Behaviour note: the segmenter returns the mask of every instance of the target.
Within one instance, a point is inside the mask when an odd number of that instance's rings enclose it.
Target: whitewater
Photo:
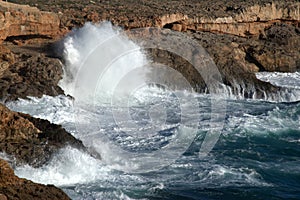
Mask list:
[[[66,94],[73,97],[62,95],[56,97],[44,96],[40,98],[31,97],[6,104],[12,110],[27,113],[35,117],[46,119],[55,124],[60,124],[69,132],[91,149],[100,153],[103,159],[99,160],[86,153],[70,147],[64,148],[45,165],[39,168],[33,168],[27,165],[16,167],[14,172],[19,176],[42,184],[53,184],[61,188],[73,199],[284,199],[300,199],[300,104],[299,100],[300,78],[299,72],[291,73],[256,73],[258,78],[276,85],[284,86],[294,91],[293,101],[270,101],[258,99],[245,99],[224,94],[214,95],[194,93],[183,77],[175,78],[181,83],[172,89],[169,84],[157,84],[157,79],[151,80],[153,68],[149,65],[150,61],[141,46],[122,34],[122,30],[106,22],[98,25],[86,24],[83,28],[75,30],[64,39],[62,53],[65,60],[64,76],[60,83]],[[164,66],[157,66],[162,70],[159,74],[171,74],[176,72],[166,70]]]

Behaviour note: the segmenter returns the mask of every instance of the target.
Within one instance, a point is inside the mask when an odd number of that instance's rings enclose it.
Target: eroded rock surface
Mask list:
[[[27,98],[27,96],[31,96],[40,97],[44,94],[48,95],[55,96],[59,94],[63,94],[63,90],[57,85],[59,81],[62,77],[63,70],[62,69],[62,65],[59,59],[47,56],[44,52],[35,52],[43,47],[30,46],[26,46],[15,48],[12,50],[2,45],[0,48],[4,49],[0,55],[0,99],[7,101],[10,100],[15,100],[18,98]],[[32,48],[35,49],[30,51],[25,48]]]
[[[11,37],[11,38],[18,37],[50,37],[58,35],[59,31],[60,21],[58,15],[54,13],[41,11],[35,7],[31,7],[27,5],[23,5],[15,4],[3,1],[0,1],[0,42]]]
[[[45,185],[34,183],[31,181],[17,177],[15,175],[13,170],[7,162],[0,158],[0,200],[24,200],[28,199],[37,200],[41,199],[50,200],[66,200],[70,199],[62,190],[57,188],[52,185]]]
[[[26,0],[21,2],[37,6],[43,10],[61,13],[60,17],[62,26],[69,28],[80,25],[83,25],[85,21],[90,21],[97,22],[103,20],[108,20],[125,28],[158,27],[167,27],[179,31],[193,30],[232,34],[240,36],[257,35],[266,28],[270,26],[275,22],[293,23],[299,26],[300,14],[299,8],[300,2],[296,0],[282,1],[277,0],[273,1],[263,0],[259,1],[253,0],[241,1],[243,2],[229,1],[223,2],[218,0],[206,1],[191,0],[187,1],[178,0],[161,2],[155,0],[150,2],[146,0],[139,1],[138,3],[134,1],[121,1],[116,0],[108,1],[87,1],[83,2],[78,0],[47,2],[42,4],[31,0]],[[12,1],[22,3],[17,0]]]
[[[265,0],[260,1],[250,0],[241,2],[229,1],[225,3],[217,0],[207,1],[177,1],[167,2],[142,0],[138,4],[134,1],[84,1],[72,0],[68,1],[58,0],[51,2],[42,2],[27,0],[23,1],[13,0],[17,3],[27,3],[32,6],[37,6],[39,9],[58,13],[61,30],[71,29],[82,25],[87,21],[97,22],[107,20],[126,29],[149,27],[169,28],[173,30],[185,32],[198,41],[209,53],[214,60],[223,77],[225,84],[237,91],[236,87],[252,89],[247,93],[253,93],[254,90],[269,93],[276,92],[280,89],[256,79],[254,72],[263,71],[270,71],[293,72],[300,69],[300,47],[299,23],[300,15],[299,10],[300,4],[297,0],[287,1],[280,1],[276,0],[272,2]],[[41,80],[36,81],[29,89],[22,87],[18,84],[4,88],[2,97],[14,99],[18,96],[24,97],[31,94],[38,97],[43,92],[50,95],[63,93],[57,86],[56,76],[43,90]],[[186,64],[186,68],[179,71],[184,74],[190,74],[188,78],[199,84],[201,80],[194,80],[198,76],[191,72]],[[5,78],[6,85],[20,81],[17,76]],[[7,61],[2,68],[8,68]],[[32,58],[34,63],[40,58]],[[57,70],[58,77],[61,72]]]
[[[0,57],[0,99],[7,101],[30,96],[40,97],[44,94],[55,96],[64,92],[57,85],[62,76],[62,66],[59,59],[48,52],[54,38],[59,38],[73,28],[82,26],[86,21],[99,22],[103,20],[107,20],[126,29],[153,27],[166,28],[186,33],[193,38],[206,49],[222,74],[224,84],[230,88],[233,94],[251,98],[255,92],[257,98],[265,98],[265,94],[277,94],[282,88],[257,80],[254,73],[260,71],[274,71],[289,72],[300,71],[300,23],[300,4],[298,0],[271,1],[267,0],[227,1],[214,0],[208,1],[190,0],[186,1],[178,0],[171,1],[147,0],[134,1],[128,0],[121,1],[117,0],[104,1],[100,0],[87,1],[69,0],[38,1],[34,0],[11,0],[11,2],[30,5],[19,5],[0,1]],[[14,156],[18,164],[29,164],[35,167],[45,164],[55,152],[67,145],[85,150],[81,142],[75,139],[60,126],[51,124],[47,120],[36,119],[27,115],[10,111],[4,105],[0,104],[0,150]],[[38,185],[26,180],[15,177],[12,170],[5,161],[0,160],[0,199],[69,199],[60,190],[52,186],[46,186]],[[204,92],[206,85],[202,78],[191,65],[181,58],[168,52],[154,49],[149,52],[153,59],[174,68],[184,75],[194,88],[200,92]]]
[[[81,142],[75,138],[59,125],[52,124],[46,120],[38,119],[32,117],[26,114],[19,113],[11,111],[7,108],[4,105],[0,104],[0,152],[4,152],[15,157],[17,165],[28,164],[34,167],[38,167],[48,162],[53,155],[58,152],[58,150],[69,145],[70,146],[86,151],[86,149]]]

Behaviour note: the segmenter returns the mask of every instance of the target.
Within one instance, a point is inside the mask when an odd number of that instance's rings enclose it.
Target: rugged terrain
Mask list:
[[[46,163],[51,157],[55,153],[60,149],[68,145],[82,150],[86,150],[81,142],[68,133],[59,125],[52,124],[46,120],[38,119],[32,117],[26,114],[18,113],[11,111],[7,108],[4,105],[0,104],[0,126],[1,130],[0,141],[0,149],[5,152],[9,155],[13,155],[16,160],[16,165],[28,164],[34,167],[39,167]]]
[[[50,200],[66,200],[70,198],[61,190],[52,185],[47,185],[37,184],[27,180],[19,178],[15,175],[13,170],[8,163],[4,160],[0,158],[0,199],[3,200],[12,199],[16,200],[33,199],[37,200],[41,199]]]
[[[62,73],[60,61],[54,57],[58,56],[51,49],[51,43],[74,27],[82,26],[86,21],[98,22],[103,20],[107,20],[126,29],[145,27],[154,27],[169,28],[176,31],[182,31],[194,38],[206,49],[217,65],[223,77],[223,82],[233,90],[234,94],[240,95],[241,90],[245,90],[244,95],[247,99],[255,92],[258,98],[264,98],[265,91],[270,96],[275,95],[284,89],[276,87],[258,80],[252,72],[265,71],[293,72],[300,69],[300,59],[299,48],[300,44],[299,13],[299,2],[295,1],[247,1],[237,3],[233,1],[226,2],[226,6],[221,1],[167,1],[162,3],[154,1],[149,2],[143,1],[137,6],[135,1],[97,1],[81,2],[76,0],[47,2],[27,0],[28,1],[11,1],[18,3],[26,3],[32,6],[36,6],[44,12],[25,6],[19,6],[17,11],[13,11],[11,4],[4,3],[5,12],[4,16],[5,26],[16,31],[6,31],[6,38],[2,37],[4,48],[13,54],[5,53],[0,73],[2,72],[0,97],[10,101],[20,97],[24,98],[29,95],[34,96],[41,96],[42,94],[55,95],[64,93],[57,85]],[[168,55],[168,52],[159,53],[155,50],[149,53],[154,59],[167,60],[166,63],[172,63],[171,67],[178,69],[187,64],[179,58]],[[197,91],[201,92],[205,90],[205,85],[200,75],[195,74],[186,67],[181,72],[191,83]],[[45,19],[47,19],[48,25],[44,27]],[[195,76],[192,82],[190,73]],[[39,69],[38,76],[34,70]],[[172,57],[172,61],[168,61],[168,57]],[[20,17],[19,24],[15,23]],[[13,67],[6,70],[9,65]],[[33,68],[32,65],[40,65]]]
[[[264,94],[274,95],[285,89],[257,80],[253,72],[266,71],[295,72],[300,70],[300,3],[296,0],[273,1],[261,0],[250,0],[239,2],[214,0],[210,1],[198,0],[185,1],[177,0],[170,1],[146,0],[139,1],[129,0],[122,1],[114,0],[110,1],[96,0],[92,1],[64,0],[45,1],[39,0],[13,0],[8,2],[0,1],[0,98],[4,102],[32,96],[40,97],[44,94],[53,96],[63,94],[63,90],[57,85],[62,76],[63,71],[62,67],[63,60],[55,48],[55,43],[73,28],[82,26],[86,21],[98,22],[103,20],[107,20],[126,29],[131,29],[145,27],[160,27],[182,32],[192,37],[204,47],[213,59],[222,75],[224,84],[231,88],[235,94],[242,94],[247,98],[256,93],[258,98],[265,98]],[[29,164],[35,167],[40,166],[48,161],[53,153],[68,144],[83,149],[83,145],[58,125],[51,124],[44,120],[36,119],[24,114],[12,112],[1,104],[0,109],[0,150],[16,158],[16,164]],[[0,199],[26,199],[30,197],[43,198],[53,195],[60,199],[66,198],[61,191],[51,186],[36,186],[31,182],[15,177],[12,170],[5,161],[0,160],[0,194]],[[154,60],[158,60],[178,70],[187,78],[197,91],[202,92],[206,89],[202,79],[186,61],[169,52],[153,49],[148,53]],[[48,189],[32,189],[36,188],[48,187]]]

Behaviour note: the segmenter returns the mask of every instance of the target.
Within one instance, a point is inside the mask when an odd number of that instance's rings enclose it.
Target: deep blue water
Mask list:
[[[60,124],[68,131],[83,142],[92,152],[97,151],[103,157],[100,161],[89,154],[70,147],[64,148],[58,153],[42,168],[33,168],[29,166],[22,166],[15,169],[16,175],[45,184],[53,184],[61,188],[73,199],[104,199],[171,199],[300,199],[300,102],[283,103],[283,101],[300,101],[300,73],[260,73],[256,74],[259,79],[277,85],[289,88],[286,93],[276,94],[265,94],[265,100],[277,100],[277,103],[260,100],[246,100],[242,98],[244,94],[243,84],[236,86],[241,88],[239,97],[233,96],[230,88],[217,80],[215,87],[216,96],[203,95],[185,91],[192,88],[182,86],[184,78],[181,74],[172,73],[157,65],[153,68],[146,67],[151,63],[144,54],[143,48],[150,48],[147,45],[143,47],[136,44],[124,35],[120,34],[120,28],[114,27],[108,22],[97,25],[88,23],[80,29],[76,29],[62,41],[65,73],[60,85],[66,93],[74,97],[74,101],[65,96],[36,98],[8,103],[11,109],[49,120],[53,123]],[[161,39],[155,47],[161,49],[163,45],[167,51],[173,50],[178,56],[193,55],[190,61],[199,61],[199,58],[209,58],[195,41],[169,30],[158,37],[139,38],[152,44],[157,39]],[[213,63],[209,63],[210,74],[216,70]],[[201,67],[203,63],[199,63],[194,67]],[[170,79],[172,84],[164,84]],[[156,85],[167,86],[157,88]],[[173,89],[169,90],[168,85]]]
[[[300,199],[300,103],[277,103],[255,100],[226,100],[226,114],[221,135],[213,149],[205,158],[199,158],[199,150],[207,132],[205,129],[199,129],[197,134],[192,143],[181,156],[177,158],[175,162],[154,171],[137,173],[125,171],[121,168],[109,166],[105,161],[96,161],[89,157],[73,150],[69,149],[59,155],[47,166],[41,169],[23,168],[16,169],[17,174],[39,182],[56,184],[74,199]],[[161,147],[168,144],[168,140],[161,144],[159,138],[171,138],[177,125],[164,127],[162,133],[147,141],[137,139],[130,143],[131,139],[114,130],[115,124],[109,116],[105,114],[105,110],[111,110],[102,105],[91,115],[89,110],[81,110],[80,113],[86,117],[97,115],[99,120],[106,125],[100,134],[108,134],[120,145],[129,148],[132,152],[149,151],[157,144]],[[29,111],[37,116],[46,108],[42,105],[54,105],[44,118],[50,117],[53,121],[58,120],[76,136],[76,129],[72,128],[74,121],[61,117],[70,111],[65,97],[56,98],[47,97],[34,103],[25,101],[10,107],[25,112]],[[209,106],[203,106],[210,103],[207,98],[199,97],[198,99],[202,106],[202,115],[211,111]],[[149,119],[145,113],[145,106],[132,108],[131,112]],[[94,143],[99,136],[77,136],[85,139],[91,137]],[[118,155],[112,154],[106,158],[112,159]],[[104,149],[104,153],[109,154],[110,150]],[[168,120],[171,125],[177,121]],[[177,119],[178,115],[168,114]],[[84,120],[88,124],[94,120]],[[49,176],[55,177],[49,180]],[[78,173],[82,175],[77,178]],[[178,108],[173,110],[178,112]],[[201,118],[205,121],[205,117]]]
[[[115,186],[130,198],[138,199],[142,198],[151,199],[300,199],[300,118],[300,104],[276,104],[264,102],[248,103],[250,102],[233,102],[230,106],[228,116],[237,114],[239,122],[231,124],[230,119],[224,128],[224,132],[214,148],[210,153],[208,157],[202,160],[198,158],[198,152],[204,136],[200,133],[186,153],[173,164],[158,171],[139,175],[143,180],[141,184],[131,183],[122,187]],[[152,185],[158,185],[163,183],[163,188],[156,188]],[[95,193],[99,190],[95,181]],[[250,114],[250,116],[242,117],[246,114]],[[236,109],[236,105],[240,106]]]

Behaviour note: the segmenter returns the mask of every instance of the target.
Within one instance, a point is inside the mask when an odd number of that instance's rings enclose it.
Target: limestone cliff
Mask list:
[[[256,35],[263,34],[264,30],[269,27],[276,22],[284,22],[290,24],[294,24],[299,25],[300,21],[300,3],[289,4],[284,6],[282,3],[270,3],[263,5],[255,5],[245,8],[241,11],[234,15],[230,15],[223,17],[209,18],[211,17],[200,17],[190,16],[185,20],[181,20],[177,23],[187,26],[187,29],[193,30],[223,33],[246,37],[250,35]]]
[[[17,37],[21,36],[26,37],[51,37],[57,35],[59,32],[60,21],[58,15],[54,13],[41,11],[35,7],[31,7],[27,5],[21,5],[10,3],[4,1],[0,1],[0,42],[10,37]]]

